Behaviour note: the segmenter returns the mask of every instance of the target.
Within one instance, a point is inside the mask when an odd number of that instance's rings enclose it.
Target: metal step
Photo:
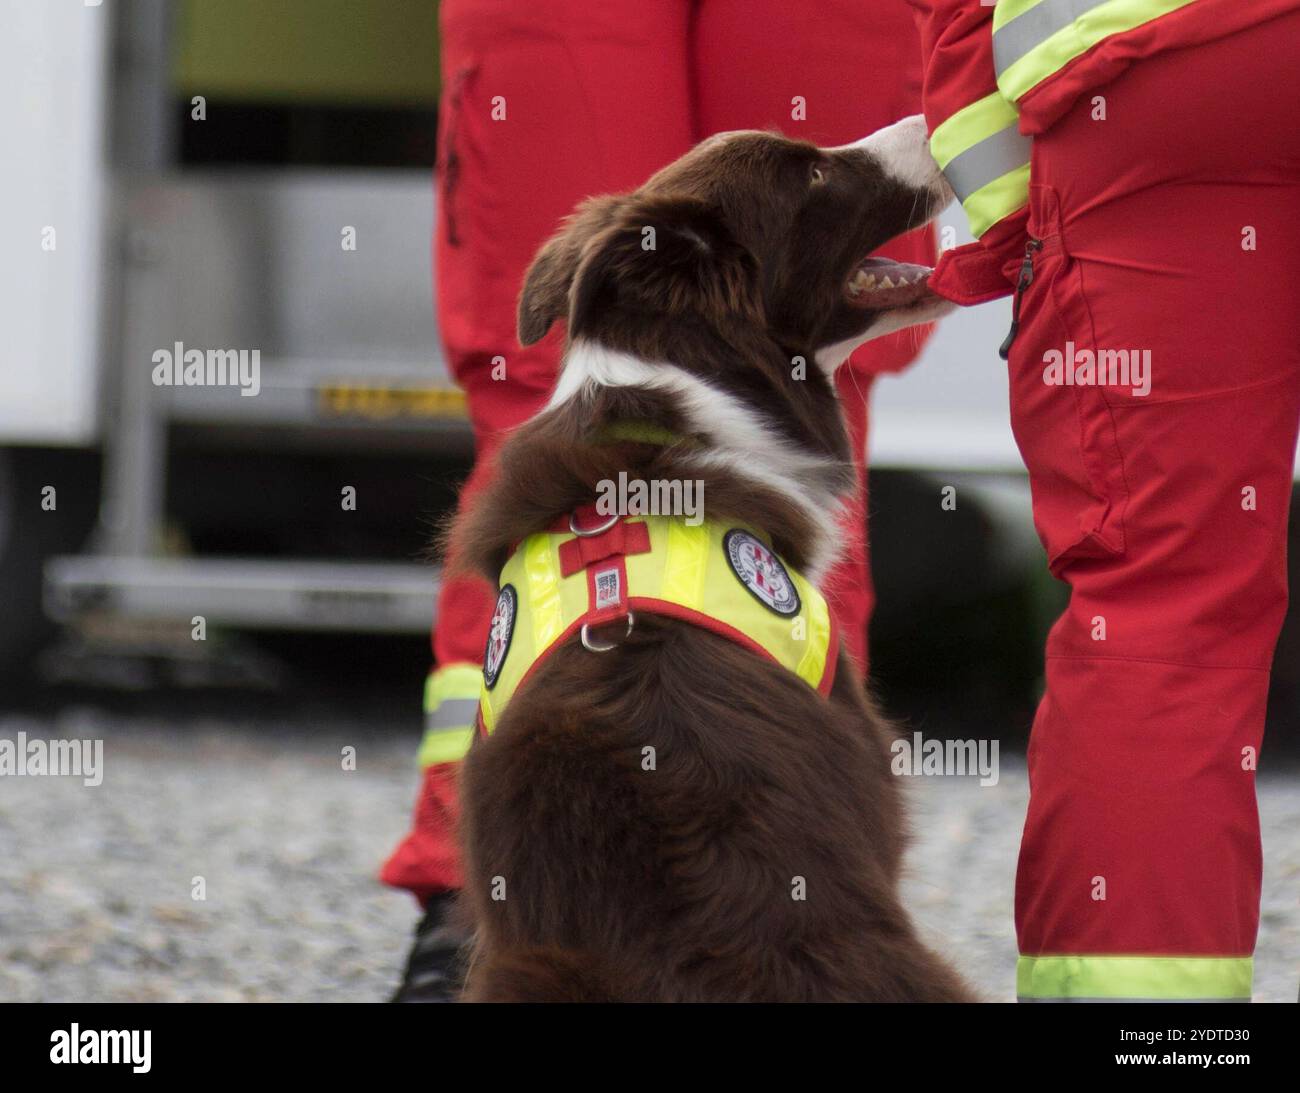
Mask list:
[[[208,625],[255,629],[286,629],[399,633],[427,633],[431,627],[439,579],[438,568],[402,563],[345,563],[321,560],[212,558],[174,559],[88,555],[57,557],[46,564],[44,598],[48,615],[66,623],[89,614],[109,614],[135,618],[191,620],[201,616]]]

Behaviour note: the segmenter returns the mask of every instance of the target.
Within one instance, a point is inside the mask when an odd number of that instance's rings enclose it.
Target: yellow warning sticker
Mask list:
[[[372,420],[385,420],[397,418],[424,418],[431,419],[462,418],[466,417],[466,402],[464,392],[457,388],[443,387],[400,387],[365,385],[335,384],[318,387],[319,406],[322,413],[339,416],[357,416]]]

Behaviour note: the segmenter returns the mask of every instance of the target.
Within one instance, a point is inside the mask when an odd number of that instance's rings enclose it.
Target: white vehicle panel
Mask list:
[[[0,343],[0,443],[85,444],[95,439],[100,356],[99,313],[104,177],[104,65],[111,7],[79,0],[0,0],[0,133],[4,134],[6,169],[0,173],[0,299],[3,303],[4,327]]]

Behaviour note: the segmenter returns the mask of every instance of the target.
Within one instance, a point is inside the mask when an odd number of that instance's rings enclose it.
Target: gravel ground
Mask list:
[[[0,733],[105,739],[105,782],[91,789],[72,778],[5,778],[0,785],[0,1001],[380,1000],[393,988],[416,911],[410,897],[386,890],[373,879],[378,863],[402,833],[416,786],[412,739],[333,729],[315,733],[255,724],[147,721],[76,711],[50,719],[0,718]],[[907,898],[919,920],[989,999],[1009,999],[1013,992],[1012,878],[1027,789],[1022,758],[1003,754],[1000,784],[983,789],[971,778],[917,778],[911,786],[916,843],[911,853]],[[1300,770],[1260,777],[1260,795],[1266,841],[1264,907],[1257,959],[1256,1000],[1295,1001],[1300,934]],[[342,770],[342,748],[356,747],[356,771]],[[190,898],[195,877],[203,877],[206,899]]]

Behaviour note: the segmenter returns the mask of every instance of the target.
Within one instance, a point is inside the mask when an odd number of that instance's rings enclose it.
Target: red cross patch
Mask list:
[[[490,690],[497,682],[511,644],[517,612],[517,594],[512,585],[507,584],[500,591],[494,610],[484,655],[483,674],[486,687]]]
[[[758,601],[778,615],[791,617],[799,613],[801,606],[800,599],[790,575],[777,555],[753,534],[740,529],[732,529],[724,535],[723,544],[729,564],[737,578]]]

